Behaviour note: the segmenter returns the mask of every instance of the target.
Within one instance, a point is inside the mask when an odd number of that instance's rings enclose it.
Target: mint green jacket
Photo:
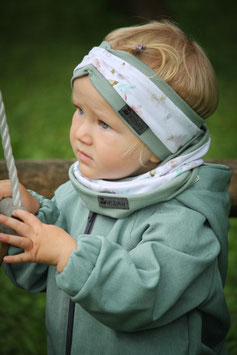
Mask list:
[[[205,164],[199,168],[187,173],[186,177],[178,189],[176,183],[179,176],[164,188],[149,194],[126,196],[103,194],[92,192],[81,186],[74,177],[71,168],[69,174],[71,179],[57,190],[53,199],[49,200],[32,192],[39,199],[41,206],[38,215],[41,221],[62,227],[77,240],[78,247],[72,254],[62,273],[57,273],[55,267],[39,264],[4,265],[4,269],[14,284],[32,292],[41,292],[47,289],[46,321],[48,344],[48,355],[64,355],[67,344],[69,323],[68,316],[70,298],[75,306],[70,330],[71,340],[68,352],[72,355],[141,355],[226,354],[225,337],[229,327],[229,317],[223,291],[227,268],[227,234],[229,225],[228,218],[230,203],[227,191],[231,174],[228,168],[218,165]],[[90,224],[90,231],[85,232],[89,211],[94,211],[94,225]],[[19,253],[19,249],[11,246],[10,254]]]

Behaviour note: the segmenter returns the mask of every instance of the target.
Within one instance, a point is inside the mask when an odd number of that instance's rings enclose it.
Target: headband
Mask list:
[[[88,74],[92,83],[97,90],[112,107],[129,128],[145,143],[156,156],[163,160],[176,153],[194,139],[202,135],[203,131],[201,127],[204,121],[158,74],[134,56],[124,51],[111,49],[110,45],[106,42],[102,42],[101,46],[92,48],[88,55],[84,57],[82,61],[74,70],[71,84],[77,78]]]

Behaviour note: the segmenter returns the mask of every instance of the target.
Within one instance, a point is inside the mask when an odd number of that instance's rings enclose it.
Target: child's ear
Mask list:
[[[152,153],[150,159],[151,162],[157,164],[160,162],[160,159],[158,158]]]

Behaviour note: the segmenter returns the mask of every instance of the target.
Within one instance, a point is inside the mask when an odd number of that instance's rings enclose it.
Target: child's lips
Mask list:
[[[86,162],[94,160],[88,155],[82,151],[80,150],[78,150],[79,156],[79,160],[82,160],[80,161],[85,162]]]

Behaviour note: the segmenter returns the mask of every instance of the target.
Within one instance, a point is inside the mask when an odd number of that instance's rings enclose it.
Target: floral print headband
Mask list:
[[[159,159],[163,160],[175,154],[185,146],[198,137],[204,136],[202,128],[204,121],[179,95],[150,68],[134,56],[125,51],[117,50],[113,50],[107,42],[103,42],[99,47],[95,47],[85,56],[80,64],[76,66],[73,73],[72,82],[77,78],[88,74],[92,83],[99,92],[113,108],[128,126],[151,150]]]

